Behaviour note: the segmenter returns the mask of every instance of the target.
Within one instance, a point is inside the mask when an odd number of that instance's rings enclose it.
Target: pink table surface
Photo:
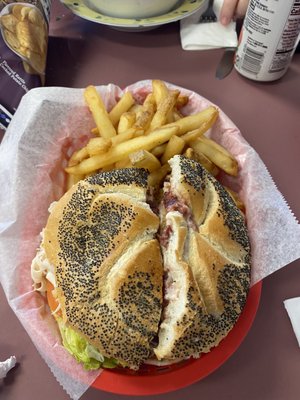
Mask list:
[[[300,138],[299,117],[300,95],[300,55],[296,54],[286,75],[279,81],[272,83],[260,83],[243,78],[235,70],[223,81],[217,80],[214,75],[216,66],[222,54],[222,50],[195,51],[183,51],[180,44],[179,23],[173,23],[145,32],[122,32],[78,18],[55,0],[52,8],[46,82],[48,86],[84,87],[90,84],[96,85],[114,83],[122,87],[139,80],[157,78],[191,89],[214,102],[234,121],[244,136],[262,157],[274,180],[296,216],[300,220],[300,187],[299,182]],[[298,400],[300,395],[300,351],[287,314],[283,306],[283,300],[300,295],[300,259],[264,279],[260,306],[252,328],[240,347],[229,360],[216,371],[201,381],[183,389],[165,395],[149,396],[150,399],[178,400],[184,398],[193,398],[235,400]],[[37,352],[30,339],[10,308],[0,287],[0,361],[15,353],[20,364],[0,384],[0,398],[4,400],[55,399],[64,400],[68,397]],[[124,396],[105,393],[91,388],[83,395],[82,400],[115,400]]]

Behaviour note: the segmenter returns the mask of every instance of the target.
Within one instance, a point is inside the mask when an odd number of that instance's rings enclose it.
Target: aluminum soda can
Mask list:
[[[273,81],[279,79],[286,73],[300,38],[300,0],[250,0],[245,17],[239,38],[239,42],[235,57],[235,69],[242,75],[250,79],[260,81]]]

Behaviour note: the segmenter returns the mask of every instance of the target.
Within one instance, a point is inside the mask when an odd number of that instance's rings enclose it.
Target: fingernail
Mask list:
[[[224,16],[221,18],[221,24],[224,25],[228,25],[228,24],[230,21],[228,17]]]

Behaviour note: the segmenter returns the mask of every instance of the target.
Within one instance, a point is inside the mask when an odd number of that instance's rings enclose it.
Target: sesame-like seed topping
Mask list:
[[[133,238],[133,233],[148,240],[155,237],[155,227],[148,225],[159,218],[147,207],[141,206],[127,194],[118,195],[118,187],[124,188],[133,185],[147,192],[147,171],[135,169],[116,170],[90,177],[78,183],[77,188],[72,194],[62,213],[58,226],[57,237],[59,248],[58,257],[60,261],[56,268],[57,285],[63,296],[66,315],[69,323],[89,339],[105,356],[117,358],[120,362],[133,368],[138,368],[141,363],[148,358],[151,351],[151,343],[157,332],[162,306],[162,278],[157,280],[157,266],[150,260],[144,260],[140,265],[136,265],[134,270],[126,279],[115,295],[108,295],[110,285],[117,285],[111,281],[107,281],[110,269],[105,265],[114,259],[114,252],[124,253]],[[107,184],[116,189],[113,195],[102,190]]]
[[[146,171],[138,168],[129,168],[97,174],[78,183],[61,215],[58,226],[57,238],[59,246],[58,256],[59,262],[56,266],[56,274],[57,286],[62,294],[65,313],[70,324],[89,339],[104,355],[118,359],[122,365],[137,369],[152,353],[163,311],[163,271],[157,269],[157,263],[147,256],[133,267],[127,275],[122,275],[124,266],[120,265],[117,272],[115,264],[131,245],[133,239],[133,227],[138,230],[137,238],[145,237],[145,241],[156,240],[156,231],[145,216],[142,220],[140,208],[136,205],[144,201],[131,198],[124,188],[129,186],[145,193],[149,191]],[[182,156],[178,156],[182,182],[189,196],[200,195],[203,199],[208,186],[218,194],[218,202],[214,203],[217,209],[216,214],[227,230],[232,241],[237,243],[240,250],[237,261],[230,260],[220,269],[217,261],[207,266],[215,280],[219,297],[224,306],[222,311],[217,316],[207,312],[197,286],[191,272],[191,283],[185,300],[187,312],[175,322],[175,329],[184,332],[176,341],[173,347],[172,359],[187,357],[208,351],[220,341],[230,330],[236,322],[245,304],[250,283],[250,243],[243,216],[221,184],[198,163]],[[187,225],[197,233],[201,234],[194,220],[190,219]],[[156,217],[149,207],[145,207],[149,219]],[[121,283],[116,283],[122,274]],[[113,268],[115,273],[109,275]],[[187,222],[187,216],[183,215]]]

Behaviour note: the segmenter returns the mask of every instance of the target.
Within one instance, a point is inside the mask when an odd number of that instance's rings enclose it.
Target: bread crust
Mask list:
[[[164,321],[160,325],[164,328],[164,332],[159,332],[159,344],[154,351],[159,359],[178,359],[192,356],[197,357],[203,352],[207,352],[224,338],[235,324],[244,306],[250,285],[250,244],[245,223],[243,216],[220,183],[198,163],[182,156],[174,156],[170,162],[172,171],[170,181],[165,189],[178,199],[165,214],[165,221],[162,225],[168,226],[168,220],[174,211],[182,213],[182,217],[186,220],[188,233],[184,243],[185,252],[181,254],[180,261],[189,267],[190,277],[186,298],[186,316],[192,311],[195,314],[191,324],[188,318],[188,329],[179,331],[176,327],[186,323],[180,316],[172,321],[173,327],[168,328],[169,335],[165,335]],[[172,224],[172,236],[181,228],[179,224]],[[164,253],[171,250],[162,247]],[[178,260],[177,254],[174,254],[174,260]],[[185,212],[188,206],[189,213]]]
[[[139,169],[122,172],[114,171],[81,181],[68,192],[54,205],[46,226],[42,245],[50,262],[55,266],[56,287],[56,296],[60,304],[64,321],[86,337],[104,356],[116,358],[124,365],[137,369],[141,363],[147,359],[151,352],[151,343],[157,331],[162,307],[162,262],[159,245],[155,237],[159,224],[159,220],[146,203],[147,175]],[[128,187],[133,183],[135,187],[134,195],[130,196]]]

